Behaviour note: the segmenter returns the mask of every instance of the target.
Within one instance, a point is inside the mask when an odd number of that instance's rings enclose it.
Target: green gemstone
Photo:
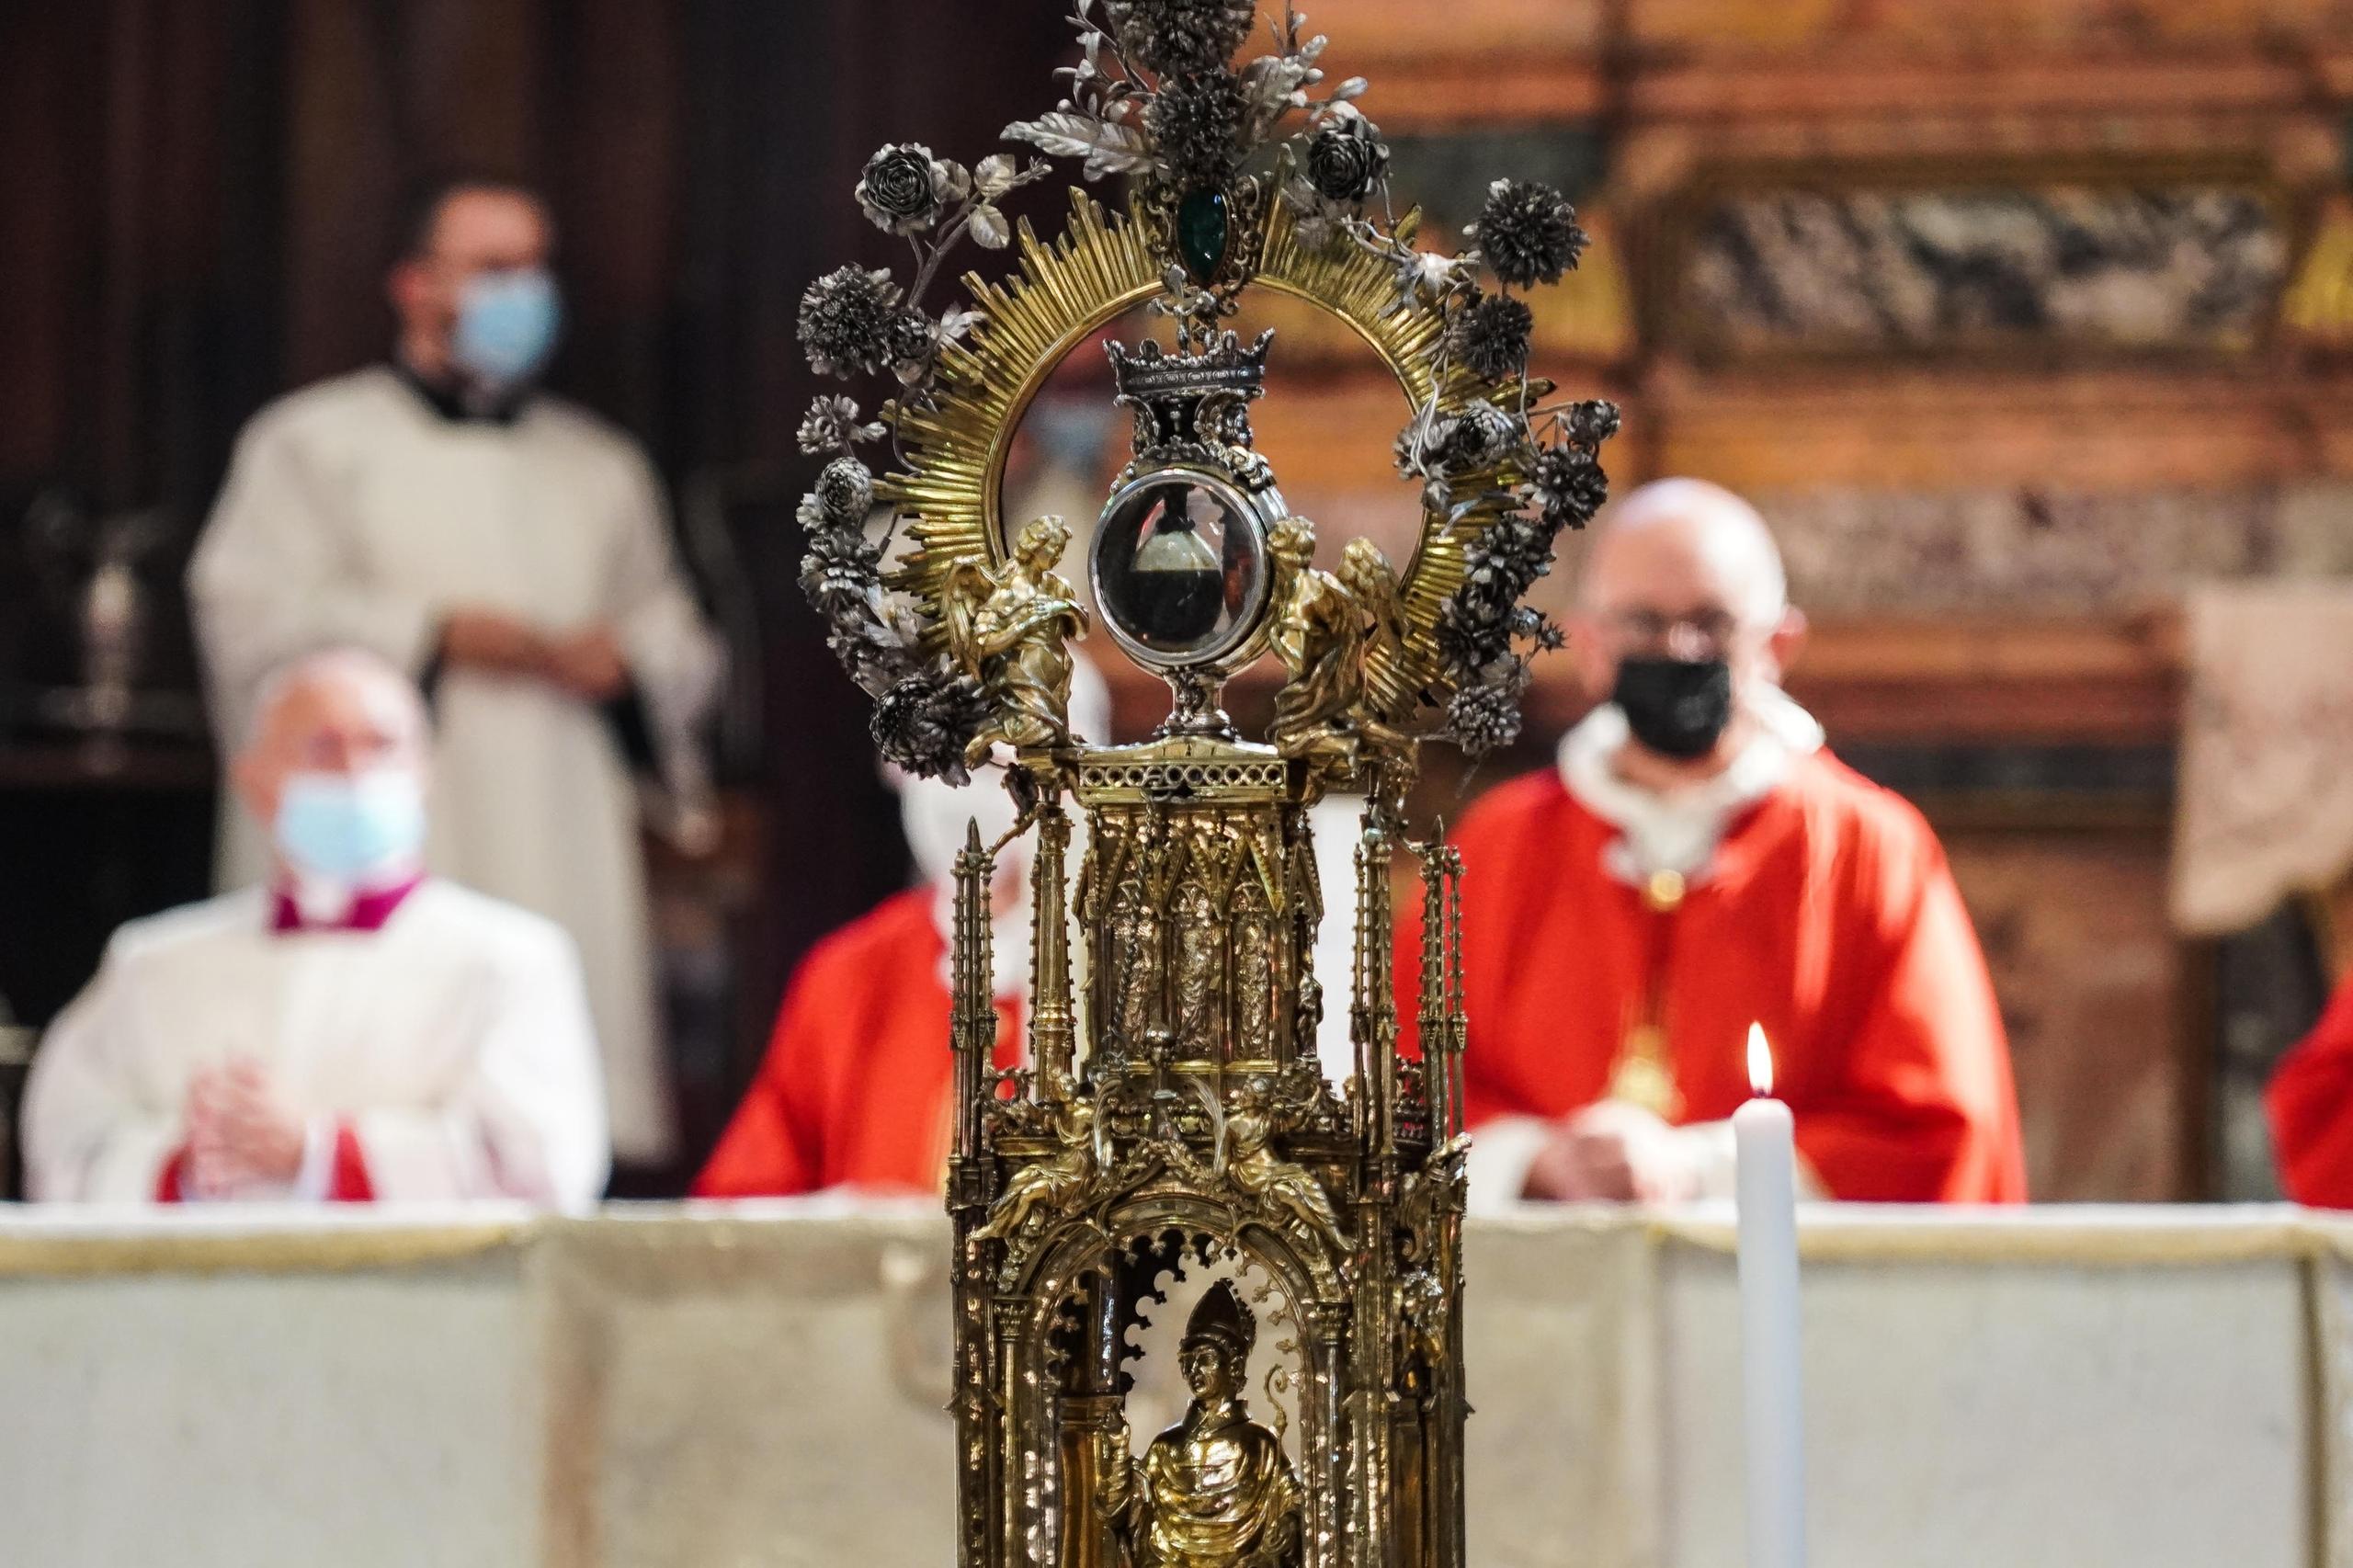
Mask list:
[[[1199,188],[1183,198],[1176,214],[1176,237],[1183,264],[1197,283],[1207,286],[1215,280],[1225,256],[1229,238],[1228,201],[1222,191]]]

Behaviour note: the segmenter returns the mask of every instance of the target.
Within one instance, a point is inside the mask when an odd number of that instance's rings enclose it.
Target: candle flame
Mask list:
[[[1746,1045],[1748,1074],[1754,1095],[1759,1097],[1769,1096],[1774,1082],[1774,1062],[1771,1049],[1760,1023],[1752,1023]]]

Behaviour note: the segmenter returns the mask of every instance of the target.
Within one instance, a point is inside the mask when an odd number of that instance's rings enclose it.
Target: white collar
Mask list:
[[[346,920],[362,898],[416,881],[424,871],[420,861],[415,855],[404,855],[381,864],[356,881],[325,877],[281,862],[278,884],[306,924],[325,925]]]
[[[1824,736],[1819,722],[1778,688],[1765,687],[1749,699],[1749,712],[1757,722],[1755,733],[1721,773],[1667,797],[1624,780],[1612,765],[1631,735],[1624,711],[1615,704],[1601,705],[1562,737],[1556,763],[1564,786],[1575,799],[1621,833],[1605,856],[1605,867],[1622,881],[1640,881],[1659,871],[1673,871],[1698,881],[1712,859],[1732,818],[1779,787],[1796,760],[1820,749]]]

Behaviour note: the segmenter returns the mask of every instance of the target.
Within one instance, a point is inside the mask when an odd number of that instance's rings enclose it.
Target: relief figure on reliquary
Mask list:
[[[966,744],[962,759],[969,768],[985,762],[995,745],[1050,748],[1066,744],[1073,658],[1067,641],[1086,636],[1090,619],[1073,586],[1055,569],[1070,543],[1070,529],[1059,517],[1040,517],[1025,525],[1016,540],[1011,561],[996,570],[966,560],[949,574],[943,621],[948,646],[957,665],[975,685],[989,715]]]
[[[1084,881],[1097,885],[1097,867],[1108,865],[1110,893],[1100,910],[1091,896],[1082,895],[1081,915],[1099,922],[1095,964],[1106,1043],[1117,1053],[1134,1058],[1143,1057],[1149,1038],[1165,1021],[1168,967],[1166,911],[1172,897],[1177,852],[1160,812],[1149,812],[1121,823],[1098,824]]]
[[[1233,1057],[1257,1062],[1274,1056],[1278,967],[1287,955],[1277,947],[1279,939],[1261,881],[1256,875],[1245,875],[1235,899],[1233,929]]]
[[[1271,647],[1288,676],[1279,694],[1270,738],[1286,756],[1345,755],[1358,739],[1388,746],[1399,739],[1397,733],[1365,710],[1365,665],[1378,638],[1394,642],[1399,625],[1394,575],[1375,544],[1361,537],[1344,548],[1341,576],[1314,567],[1315,533],[1305,518],[1291,517],[1277,525],[1269,540],[1276,565],[1276,610]]]
[[[1176,956],[1172,983],[1176,1010],[1175,1028],[1179,1055],[1187,1060],[1212,1061],[1220,1054],[1225,935],[1219,900],[1200,879],[1189,877],[1178,890],[1175,920]]]

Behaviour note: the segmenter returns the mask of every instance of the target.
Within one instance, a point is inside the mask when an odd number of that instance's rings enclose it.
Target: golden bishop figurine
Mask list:
[[[1301,1560],[1302,1500],[1299,1481],[1274,1432],[1250,1419],[1242,1387],[1256,1333],[1255,1316],[1229,1280],[1220,1279],[1202,1296],[1190,1315],[1178,1350],[1181,1369],[1194,1398],[1182,1420],[1155,1437],[1142,1461],[1131,1461],[1124,1423],[1098,1435],[1105,1483],[1097,1497],[1097,1508],[1110,1521],[1130,1568],[1295,1568]]]

